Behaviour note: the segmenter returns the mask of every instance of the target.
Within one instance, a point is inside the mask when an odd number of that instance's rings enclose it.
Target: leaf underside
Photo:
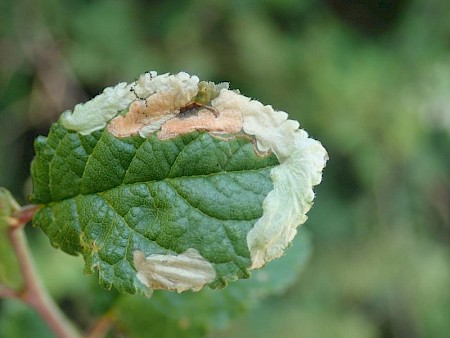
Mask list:
[[[146,254],[179,254],[190,248],[194,248],[207,260],[212,263],[216,271],[216,279],[209,285],[213,288],[223,286],[230,280],[249,277],[247,269],[251,264],[246,238],[248,232],[262,215],[263,200],[273,188],[269,170],[279,163],[273,154],[263,156],[256,154],[252,140],[242,135],[226,138],[216,138],[205,132],[196,132],[161,141],[154,135],[145,139],[139,136],[116,138],[105,129],[85,136],[68,130],[58,124],[53,124],[48,137],[40,137],[35,141],[36,156],[32,164],[32,174],[34,186],[31,202],[45,205],[34,217],[33,224],[42,228],[54,246],[58,247],[70,254],[82,254],[86,262],[85,270],[89,273],[95,269],[99,270],[100,284],[107,288],[115,286],[119,291],[133,293],[138,289],[145,293],[147,288],[137,280],[133,260],[133,252],[138,249]]]

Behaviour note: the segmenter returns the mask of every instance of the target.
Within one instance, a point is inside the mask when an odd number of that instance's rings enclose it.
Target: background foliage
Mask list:
[[[204,330],[213,329],[213,337],[446,337],[450,331],[450,85],[449,3],[442,1],[389,0],[360,2],[271,0],[255,1],[186,0],[182,1],[20,1],[5,0],[0,3],[0,186],[7,186],[23,203],[30,192],[29,165],[33,155],[32,142],[38,134],[47,134],[49,126],[62,111],[120,81],[131,81],[144,70],[156,70],[162,73],[184,70],[206,79],[231,82],[233,88],[288,112],[326,146],[330,156],[323,183],[316,189],[317,200],[305,227],[310,232],[313,253],[301,277],[283,294],[266,299],[246,315],[228,325],[229,314],[209,320]],[[35,255],[47,286],[71,318],[86,327],[92,324],[92,314],[104,312],[115,302],[127,310],[130,300],[98,289],[94,277],[82,276],[82,258],[69,257],[51,248],[38,229],[29,229]],[[46,334],[46,329],[34,314],[18,303],[2,301],[0,305],[0,336],[25,337]],[[180,317],[164,318],[154,307],[148,310],[148,320],[162,326],[165,333],[175,326],[189,330],[189,322]],[[182,300],[169,298],[158,301],[180,310]],[[302,250],[295,244],[292,250]]]

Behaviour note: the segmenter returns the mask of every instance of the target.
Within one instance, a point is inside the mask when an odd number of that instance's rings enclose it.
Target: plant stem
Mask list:
[[[86,334],[86,338],[101,338],[105,336],[111,328],[115,320],[115,319],[114,315],[110,312],[108,312],[96,321],[93,326]]]
[[[80,336],[49,295],[44,287],[38,275],[32,258],[24,231],[24,226],[33,216],[37,210],[37,206],[26,206],[11,220],[8,233],[11,243],[18,260],[24,283],[23,289],[20,293],[4,290],[4,293],[14,296],[14,292],[23,301],[35,309],[51,329],[58,338],[79,338]]]

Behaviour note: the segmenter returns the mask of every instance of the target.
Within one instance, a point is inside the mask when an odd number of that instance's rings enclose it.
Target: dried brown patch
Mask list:
[[[179,135],[197,131],[207,131],[213,133],[228,133],[232,134],[240,132],[242,128],[243,122],[241,115],[234,112],[230,112],[224,111],[219,113],[217,117],[214,113],[205,108],[198,111],[197,115],[195,115],[185,118],[176,117],[168,121],[162,125],[161,130],[158,135],[158,138],[162,140],[170,139]]]
[[[144,100],[137,100],[131,103],[128,112],[124,115],[117,116],[111,120],[108,126],[108,130],[117,137],[124,137],[139,134],[143,137],[147,137],[151,134],[159,130],[158,138],[162,140],[169,139],[177,136],[195,131],[206,131],[216,134],[225,133],[232,134],[239,133],[242,129],[243,121],[241,112],[235,109],[226,108],[220,109],[194,102],[190,102],[183,106],[178,106],[179,102],[173,93],[166,92],[164,93],[156,93]]]
[[[108,126],[108,130],[117,137],[124,137],[136,134],[145,126],[152,125],[159,126],[174,116],[179,111],[175,105],[173,93],[156,93],[144,100],[139,100],[132,102],[126,115],[122,116],[118,116],[112,119]]]

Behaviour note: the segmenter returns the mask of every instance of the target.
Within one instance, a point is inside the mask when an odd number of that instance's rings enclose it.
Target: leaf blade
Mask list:
[[[83,253],[87,273],[99,268],[100,283],[109,288],[113,285],[126,292],[144,291],[142,285],[181,291],[189,288],[197,290],[207,283],[212,287],[225,286],[227,281],[249,277],[248,269],[256,269],[281,256],[296,234],[298,225],[304,223],[314,197],[313,186],[320,183],[327,158],[326,150],[299,127],[299,122],[286,119],[289,115],[228,89],[228,84],[207,83],[207,89],[198,77],[184,73],[159,75],[148,71],[131,84],[124,83],[108,88],[91,100],[63,113],[46,138],[38,138],[35,144],[37,155],[32,165],[35,188],[32,201],[44,204],[41,214],[37,214],[34,223],[45,230],[53,244],[72,254]],[[210,102],[198,101],[205,89]],[[204,277],[196,279],[193,273],[197,267]],[[163,268],[165,254],[171,268]]]
[[[103,131],[90,156],[78,157],[86,160],[82,176],[76,182],[85,180],[92,186],[91,190],[83,189],[84,194],[74,190],[66,191],[64,185],[54,184],[55,189],[50,189],[50,194],[55,200],[38,212],[34,219],[34,224],[42,228],[54,245],[71,254],[83,253],[87,273],[99,268],[101,284],[108,288],[113,285],[125,292],[147,291],[136,281],[133,260],[133,251],[140,250],[150,254],[180,253],[193,247],[215,266],[218,277],[213,283],[214,287],[225,285],[226,281],[248,276],[250,261],[246,238],[247,233],[262,213],[262,202],[273,186],[270,180],[270,168],[278,163],[274,155],[258,156],[254,151],[252,142],[246,138],[235,137],[230,142],[215,138],[207,133],[194,133],[182,136],[178,139],[161,141],[151,137],[145,140],[138,136],[117,141]],[[113,148],[112,143],[116,148],[112,151],[103,151],[103,156],[116,157],[116,161],[104,159],[104,171],[111,166],[120,168],[111,172],[109,183],[98,183],[103,176],[97,162],[93,161],[96,149],[108,146]],[[49,165],[49,177],[56,177],[56,182],[66,177],[67,168]],[[71,152],[55,151],[54,156],[64,159],[69,166],[73,161]],[[85,137],[69,131],[57,133],[71,140]],[[158,150],[156,155],[150,160],[152,154],[138,155],[143,149]],[[154,165],[144,171],[142,157]],[[214,159],[208,162],[199,160],[204,157]],[[46,202],[35,195],[34,201]],[[58,144],[55,140],[48,140],[47,144]],[[74,165],[81,173],[79,163],[75,161]],[[91,172],[101,173],[94,177],[89,176]],[[64,147],[65,142],[59,142],[59,147]],[[119,156],[125,157],[120,165]]]

